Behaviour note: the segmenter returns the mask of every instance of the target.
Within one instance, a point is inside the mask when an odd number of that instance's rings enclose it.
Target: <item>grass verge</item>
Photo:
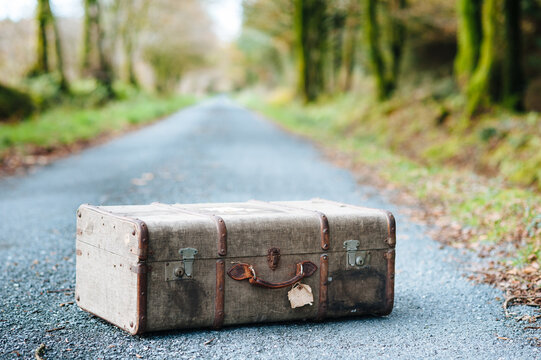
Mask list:
[[[462,162],[446,162],[447,157],[434,150],[435,155],[418,150],[421,146],[425,148],[467,146],[469,151],[476,147],[471,137],[455,134],[448,130],[431,130],[434,125],[428,127],[418,118],[433,110],[430,105],[416,104],[398,108],[396,103],[388,103],[381,105],[371,105],[370,101],[351,97],[336,99],[308,106],[290,101],[290,97],[273,94],[267,97],[244,93],[237,99],[246,106],[257,111],[274,120],[292,132],[311,138],[328,149],[337,150],[346,157],[350,167],[373,184],[398,189],[402,202],[415,202],[422,210],[412,215],[438,228],[434,238],[451,246],[475,250],[482,260],[472,271],[471,278],[490,283],[506,291],[506,299],[541,306],[541,277],[539,262],[541,251],[541,195],[534,187],[526,188],[509,184],[509,178],[493,170],[487,177],[471,171],[477,167],[465,157]],[[391,113],[399,111],[405,113],[399,120],[388,121]],[[510,153],[515,168],[520,168],[519,159]],[[522,135],[519,131],[512,129],[514,134]],[[454,154],[464,155],[457,149]],[[404,140],[409,137],[411,146]],[[398,142],[391,137],[400,137]],[[427,141],[420,145],[417,141]]]
[[[111,102],[101,107],[81,108],[70,104],[52,108],[42,113],[15,124],[0,124],[0,169],[6,172],[11,172],[18,168],[39,163],[45,163],[52,157],[60,156],[125,131],[154,121],[181,108],[195,103],[197,98],[186,96],[161,97],[140,93],[127,99]]]

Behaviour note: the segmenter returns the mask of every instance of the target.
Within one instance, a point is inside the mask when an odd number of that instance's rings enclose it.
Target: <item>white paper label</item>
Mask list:
[[[312,291],[309,285],[298,283],[296,283],[288,293],[288,298],[291,304],[291,308],[295,308],[300,307],[307,305],[313,305],[313,296]]]

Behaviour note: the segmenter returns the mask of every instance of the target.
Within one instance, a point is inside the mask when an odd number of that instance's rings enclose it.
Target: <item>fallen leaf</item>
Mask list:
[[[204,345],[208,345],[214,341],[215,339],[216,338],[212,338],[210,339],[205,342],[204,341]]]

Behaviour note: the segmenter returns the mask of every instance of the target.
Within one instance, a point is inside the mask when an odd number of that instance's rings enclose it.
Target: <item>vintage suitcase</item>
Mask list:
[[[161,330],[208,327],[218,328],[224,325],[311,319],[315,320],[367,314],[384,315],[391,313],[394,297],[395,221],[390,212],[315,199],[310,201],[282,202],[265,202],[251,201],[243,203],[170,205],[158,203],[142,206],[99,206],[82,205],[77,212],[76,271],[76,301],[81,308],[108,321],[132,334]]]

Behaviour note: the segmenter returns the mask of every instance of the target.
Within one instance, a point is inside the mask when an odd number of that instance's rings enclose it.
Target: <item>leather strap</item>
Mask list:
[[[249,280],[250,284],[271,289],[282,288],[290,286],[296,283],[306,277],[313,275],[317,269],[317,266],[313,263],[309,261],[304,261],[296,264],[296,275],[292,278],[282,282],[275,283],[263,280],[258,277],[254,268],[252,265],[243,263],[234,265],[228,272],[228,275],[233,279],[239,281],[247,279]]]

